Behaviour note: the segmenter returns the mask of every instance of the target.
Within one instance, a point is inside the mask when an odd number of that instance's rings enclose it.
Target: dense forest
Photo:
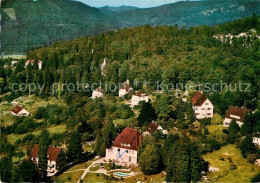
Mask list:
[[[38,48],[43,46],[47,46],[59,40],[70,40],[81,36],[94,35],[111,30],[115,30],[119,28],[140,26],[148,24],[152,26],[165,25],[184,27],[186,28],[201,25],[214,25],[236,19],[250,17],[253,13],[260,14],[260,3],[257,1],[245,1],[241,0],[233,1],[229,0],[189,1],[175,3],[158,7],[142,9],[131,7],[111,8],[107,7],[98,9],[91,7],[80,2],[68,0],[9,0],[3,2],[0,11],[2,18],[1,49],[3,54],[21,53],[25,53],[34,48]]]

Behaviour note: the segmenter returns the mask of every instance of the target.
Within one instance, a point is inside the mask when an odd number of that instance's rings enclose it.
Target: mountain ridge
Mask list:
[[[7,53],[23,53],[35,48],[49,45],[57,41],[74,39],[78,37],[90,35],[95,35],[112,30],[128,27],[134,27],[148,24],[152,26],[163,25],[173,26],[176,25],[187,28],[200,25],[214,25],[250,16],[254,13],[260,15],[260,1],[244,1],[240,0],[234,2],[229,0],[225,1],[221,0],[199,1],[186,1],[163,5],[158,7],[148,8],[140,8],[124,6],[122,7],[107,7],[97,8],[91,7],[80,2],[69,0],[40,0],[36,1],[30,0],[11,0],[9,1],[4,1],[3,5],[0,11],[2,15],[2,33],[0,36],[2,40],[2,52]],[[16,20],[11,19],[4,11],[5,8],[12,8],[15,10]]]

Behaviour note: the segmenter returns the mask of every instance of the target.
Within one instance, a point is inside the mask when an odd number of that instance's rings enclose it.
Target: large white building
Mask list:
[[[30,114],[28,111],[23,108],[19,106],[15,106],[12,110],[11,113],[12,115],[17,116],[29,116]]]
[[[210,100],[202,93],[201,92],[197,92],[192,99],[192,107],[194,111],[195,115],[196,118],[199,119],[208,118],[212,118],[213,114],[213,111],[214,107]]]
[[[128,83],[130,82],[125,82],[127,83],[122,84],[119,90],[119,97],[124,97],[127,93],[128,95],[130,91],[133,90],[130,84]]]
[[[139,102],[143,101],[148,102],[149,100],[149,96],[148,95],[141,92],[137,92],[136,94],[132,95],[131,102],[131,107],[133,107],[139,104]]]
[[[55,147],[49,147],[47,153],[48,160],[47,169],[47,174],[48,176],[52,176],[56,174],[59,170],[63,168],[64,165],[65,167],[66,161],[66,157],[64,152],[61,148]],[[38,153],[39,151],[39,146],[37,143],[32,149],[30,156],[31,161],[37,165],[38,165],[39,161]]]
[[[246,114],[248,111],[248,110],[234,106],[230,106],[226,113],[225,118],[223,122],[223,126],[225,127],[229,127],[230,124],[232,120],[235,120],[236,122],[239,126],[240,128],[243,124],[244,118]]]
[[[107,149],[106,150],[106,160],[108,161],[112,161],[118,164],[129,166],[137,166],[138,164],[138,151],[138,147],[141,143],[142,139],[142,136],[140,132],[135,129],[131,128],[125,128],[117,137],[114,142],[111,148]]]
[[[104,95],[101,87],[96,88],[98,89],[93,90],[92,95],[91,99],[92,97],[92,99],[104,97],[102,96]]]

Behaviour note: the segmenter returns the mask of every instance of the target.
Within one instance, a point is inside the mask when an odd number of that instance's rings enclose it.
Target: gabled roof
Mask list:
[[[156,131],[159,126],[159,124],[153,121],[146,127],[146,131],[147,131],[151,134]]]
[[[137,92],[133,95],[141,97],[142,96],[149,96],[147,94],[143,93],[140,91]]]
[[[113,146],[118,147],[129,149],[136,150],[138,149],[139,144],[141,144],[142,137],[140,132],[135,129],[129,128],[125,128],[116,138],[114,142]]]
[[[193,96],[192,101],[192,105],[195,106],[201,106],[207,99],[207,98],[203,93],[199,92],[198,92]]]
[[[249,112],[249,110],[248,110],[234,106],[229,106],[229,108],[226,113],[225,118],[233,119],[237,121],[243,122],[244,120],[244,118],[247,112]],[[232,115],[240,117],[240,119],[230,116]]]
[[[102,89],[103,88],[99,87],[94,90],[95,91],[103,93]]]
[[[47,152],[48,158],[48,160],[52,161],[56,161],[62,149],[57,147],[49,147]],[[38,156],[39,149],[39,145],[37,144],[35,145],[34,146],[31,152],[31,157],[33,158],[37,158]]]
[[[132,88],[130,84],[125,83],[121,85],[120,89],[125,89],[127,91],[125,92],[130,92],[128,91],[132,89]]]
[[[19,112],[23,110],[23,108],[19,106],[15,106],[12,110],[13,113],[18,114],[19,114]]]

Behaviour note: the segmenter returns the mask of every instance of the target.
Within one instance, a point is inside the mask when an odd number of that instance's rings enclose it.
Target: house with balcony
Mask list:
[[[112,161],[116,163],[117,164],[128,166],[138,166],[138,147],[141,143],[142,139],[142,135],[141,134],[138,130],[131,128],[125,128],[116,138],[113,143],[112,147],[106,149],[106,155],[105,159],[108,161]]]
[[[198,92],[193,96],[192,101],[192,107],[194,111],[196,119],[212,118],[213,114],[213,111],[214,107],[210,100],[201,92]]]
[[[48,160],[47,165],[47,176],[52,176],[54,175],[66,165],[66,157],[64,151],[61,149],[63,148],[53,147],[49,147],[47,153]],[[31,161],[37,165],[39,164],[39,155],[38,157],[39,149],[39,145],[37,144],[32,148],[30,156]]]
[[[230,124],[232,120],[235,120],[236,122],[239,126],[240,127],[242,127],[244,119],[244,118],[249,111],[245,109],[234,106],[230,106],[226,113],[225,118],[223,122],[223,126],[225,127],[229,127]]]

